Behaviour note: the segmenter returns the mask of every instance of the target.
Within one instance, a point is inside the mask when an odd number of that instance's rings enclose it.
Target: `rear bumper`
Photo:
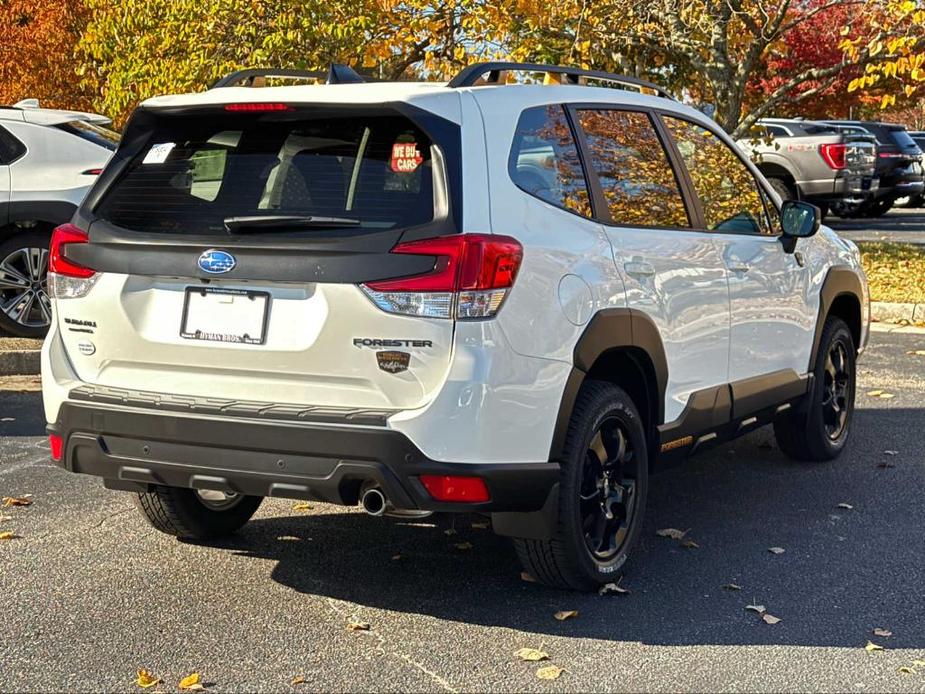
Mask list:
[[[357,504],[360,487],[367,481],[378,484],[395,508],[453,512],[535,512],[545,507],[560,478],[558,463],[449,463],[430,460],[402,433],[382,427],[358,426],[335,426],[304,422],[270,421],[181,414],[67,401],[60,407],[57,421],[47,430],[64,438],[64,453],[58,465],[70,471],[102,477],[110,488],[143,492],[153,485],[217,490],[251,495],[315,500],[346,505]],[[479,476],[485,480],[491,497],[489,502],[468,504],[438,502],[430,497],[418,478],[423,474]]]

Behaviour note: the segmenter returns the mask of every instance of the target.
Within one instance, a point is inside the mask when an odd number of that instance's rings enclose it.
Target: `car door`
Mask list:
[[[605,228],[612,245],[616,267],[624,276],[627,304],[654,321],[663,343],[668,369],[664,420],[669,423],[679,418],[692,393],[725,384],[728,380],[729,328],[729,302],[725,263],[716,235],[693,229],[691,212],[682,193],[682,181],[676,172],[653,113],[643,110],[631,110],[592,105],[572,107],[572,119],[582,134],[584,157]]]
[[[6,225],[9,220],[9,206],[11,191],[11,177],[9,164],[15,156],[18,149],[13,146],[19,143],[0,125],[0,226]]]
[[[799,252],[787,253],[780,241],[778,213],[770,198],[743,159],[719,133],[703,125],[665,114],[663,120],[685,165],[700,206],[705,230],[713,234],[719,246],[728,275],[731,326],[730,335],[729,379],[735,392],[745,395],[779,386],[784,389],[807,369],[817,312],[809,297],[809,275]],[[742,382],[759,378],[750,387]]]

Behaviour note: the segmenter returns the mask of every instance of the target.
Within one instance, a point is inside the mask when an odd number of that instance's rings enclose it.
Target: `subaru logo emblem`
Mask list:
[[[204,272],[212,274],[219,274],[228,272],[234,268],[236,264],[236,260],[234,256],[224,250],[211,249],[203,252],[199,257],[198,265]]]

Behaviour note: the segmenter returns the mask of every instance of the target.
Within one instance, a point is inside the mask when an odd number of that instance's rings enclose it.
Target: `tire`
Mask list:
[[[782,201],[798,199],[798,195],[796,190],[793,186],[783,179],[779,178],[769,178],[768,180],[773,190],[781,197]]]
[[[892,199],[883,199],[871,202],[862,207],[860,213],[864,218],[874,218],[882,216],[886,214],[892,209],[894,202]]]
[[[815,203],[820,210],[820,219],[824,221],[827,217],[829,213],[829,207],[828,203],[821,202],[819,203]]]
[[[199,541],[217,539],[232,534],[248,522],[262,502],[262,497],[241,495],[223,503],[206,501],[196,490],[161,486],[154,486],[151,492],[137,493],[135,503],[140,512],[155,529],[179,538]]]
[[[856,388],[856,355],[853,337],[844,321],[836,317],[829,317],[825,323],[813,372],[814,376],[812,389],[806,401],[792,412],[779,417],[774,423],[775,436],[782,451],[791,458],[800,461],[826,461],[834,459],[840,455],[850,436]],[[837,350],[842,356],[836,360],[833,350]],[[838,365],[839,359],[843,361],[840,375]]]
[[[550,587],[577,590],[592,590],[618,579],[641,531],[648,486],[648,454],[644,426],[634,403],[623,390],[612,384],[599,381],[588,381],[581,387],[569,425],[561,463],[557,522],[550,540],[514,539],[515,549],[524,568],[540,582]],[[608,519],[604,513],[605,500],[612,517]],[[602,456],[606,459],[604,465],[599,464]]]
[[[34,230],[11,235],[0,243],[0,331],[19,337],[42,338],[47,333],[51,318],[51,307],[47,292],[47,263],[50,234],[43,231]]]
[[[830,203],[830,211],[841,219],[851,219],[861,216],[861,206],[857,203],[848,203],[843,200],[838,200]]]

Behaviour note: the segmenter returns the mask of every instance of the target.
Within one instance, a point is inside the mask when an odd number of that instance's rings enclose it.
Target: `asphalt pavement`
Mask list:
[[[447,517],[415,522],[369,518],[355,509],[316,504],[309,511],[295,511],[292,502],[271,499],[235,538],[212,546],[183,543],[149,529],[134,509],[128,494],[106,491],[98,480],[61,471],[49,462],[39,393],[0,393],[0,496],[34,494],[30,507],[0,508],[0,527],[21,537],[0,542],[0,691],[133,690],[136,669],[146,667],[164,680],[158,691],[175,691],[180,678],[197,670],[212,691],[421,691],[526,690],[619,691],[925,691],[925,666],[898,672],[925,658],[925,462],[920,436],[925,429],[925,357],[908,353],[925,348],[925,335],[876,333],[860,367],[860,391],[853,438],[841,459],[829,464],[797,464],[783,457],[766,428],[654,477],[643,539],[622,583],[630,594],[602,596],[553,591],[523,580],[508,541],[478,526],[478,518],[458,519],[453,534]],[[549,663],[521,663],[513,654],[525,646],[549,653]],[[666,527],[686,530],[698,548],[655,535]],[[556,681],[540,681],[535,671],[551,662],[565,670]],[[757,603],[782,621],[771,626],[745,607]],[[552,617],[558,610],[578,610],[578,617],[560,622]],[[367,622],[369,631],[348,631],[350,621]],[[871,389],[893,394],[892,399],[865,395]],[[888,638],[872,635],[877,628],[893,632]],[[868,640],[885,648],[865,651]]]
[[[824,223],[834,229],[842,236],[857,242],[872,242],[881,241],[907,243],[925,245],[925,209],[916,209],[894,208],[886,215],[877,218],[841,219],[832,214],[828,215]]]

